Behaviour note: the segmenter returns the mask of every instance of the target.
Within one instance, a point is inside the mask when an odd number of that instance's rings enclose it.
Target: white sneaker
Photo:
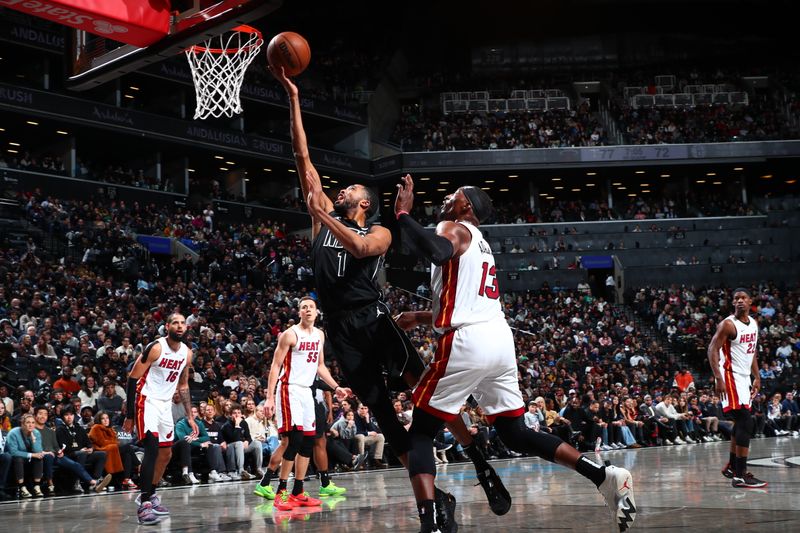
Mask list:
[[[612,449],[609,445],[603,444],[600,448],[600,450],[605,451],[609,451]]]
[[[713,440],[717,442],[722,441],[722,438],[718,435],[714,435],[712,436]]]
[[[637,511],[635,505],[633,489],[632,477],[629,471],[621,467],[607,466],[605,470],[606,478],[602,484],[598,488],[612,512],[612,514],[620,532],[626,531],[635,520]]]
[[[674,441],[675,443],[681,445],[686,444],[686,441],[682,440],[680,437],[676,437]]]
[[[232,478],[226,473],[221,473],[219,474],[220,478],[220,481],[225,482],[231,481]]]
[[[189,472],[189,477],[193,485],[194,484],[200,484],[200,480],[199,480],[194,476],[193,472]]]
[[[686,437],[686,442],[692,444],[693,444],[696,442],[689,436]]]
[[[223,480],[220,474],[215,471],[211,471],[209,474],[209,482],[212,483],[219,482],[223,481]]]
[[[794,437],[798,437],[799,434],[800,436],[800,433],[797,432],[799,431],[792,431],[792,436]]]
[[[663,439],[663,444],[669,446],[673,445],[673,442],[668,439]]]
[[[625,449],[627,446],[623,443],[618,442],[614,444],[617,448],[618,449]]]

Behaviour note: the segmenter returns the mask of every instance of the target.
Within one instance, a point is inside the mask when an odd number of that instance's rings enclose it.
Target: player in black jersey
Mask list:
[[[384,376],[384,369],[389,376],[389,386],[398,390],[415,386],[424,370],[424,363],[406,335],[395,323],[387,306],[380,300],[381,292],[377,279],[384,255],[391,244],[391,233],[385,228],[369,221],[379,208],[377,196],[364,185],[352,185],[340,191],[333,203],[323,192],[318,172],[311,162],[301,116],[298,88],[285,75],[282,68],[280,72],[271,71],[285,89],[289,98],[290,120],[292,143],[301,188],[312,219],[312,250],[314,275],[321,308],[325,312],[326,329],[338,360],[349,385],[361,401],[369,406],[386,438],[401,461],[406,465],[406,454],[411,448],[410,436],[396,416],[391,403],[391,395]],[[510,508],[510,497],[492,468],[472,441],[467,429],[459,417],[450,428],[473,461],[493,511],[501,515]],[[438,490],[437,495],[439,509],[453,513],[455,499]],[[452,529],[452,517],[441,517],[443,531]]]

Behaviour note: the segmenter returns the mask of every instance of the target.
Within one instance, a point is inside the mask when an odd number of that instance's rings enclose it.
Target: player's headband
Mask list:
[[[465,186],[461,188],[471,205],[473,212],[481,224],[490,217],[493,211],[491,200],[485,192],[474,186]]]

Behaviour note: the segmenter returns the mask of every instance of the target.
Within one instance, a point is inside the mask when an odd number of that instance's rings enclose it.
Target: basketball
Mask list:
[[[310,61],[310,48],[305,38],[294,32],[283,32],[276,35],[269,43],[267,50],[267,58],[270,66],[274,69],[278,69],[283,66],[287,77],[297,76],[306,69]]]

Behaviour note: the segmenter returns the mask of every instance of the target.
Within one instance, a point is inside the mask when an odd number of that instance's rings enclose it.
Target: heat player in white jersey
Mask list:
[[[736,288],[733,294],[734,314],[726,318],[719,324],[708,349],[708,357],[715,381],[715,392],[720,395],[723,411],[732,415],[734,419],[729,460],[728,464],[721,470],[724,476],[732,479],[732,486],[739,488],[758,488],[768,485],[747,472],[747,459],[749,455],[749,442],[755,423],[750,410],[752,398],[757,394],[760,387],[760,378],[756,354],[758,339],[758,321],[748,314],[752,301],[749,290],[745,288]],[[754,379],[751,386],[751,375]]]
[[[192,360],[192,350],[182,342],[186,329],[186,319],[181,313],[173,313],[167,317],[167,336],[159,339],[148,345],[135,363],[128,377],[127,412],[124,429],[130,432],[135,417],[137,435],[144,452],[142,463],[140,481],[141,494],[137,499],[139,524],[151,524],[159,522],[159,516],[169,514],[168,510],[163,506],[155,492],[171,456],[174,437],[174,425],[171,412],[173,394],[178,390],[194,437],[199,433],[192,412],[188,381],[188,370]]]
[[[275,414],[283,450],[278,489],[274,497],[274,506],[279,510],[289,510],[295,507],[320,505],[320,501],[310,497],[303,487],[303,481],[313,449],[316,433],[315,425],[316,417],[315,404],[311,388],[317,375],[331,388],[340,400],[352,394],[350,389],[339,387],[324,362],[324,333],[314,326],[318,313],[315,300],[305,296],[299,303],[300,323],[281,333],[269,373],[267,395],[264,407],[267,420]],[[266,494],[260,494],[258,486],[255,493],[266,498],[271,476],[265,475],[259,485]],[[295,478],[291,495],[287,490],[287,479],[294,466]]]
[[[552,434],[532,430],[524,424],[524,403],[519,389],[514,339],[503,313],[494,257],[478,226],[492,214],[492,202],[488,195],[478,187],[462,187],[445,198],[435,235],[426,230],[409,216],[413,202],[413,181],[407,174],[399,185],[395,208],[399,224],[411,241],[416,251],[433,262],[432,272],[433,312],[401,313],[396,320],[404,330],[426,322],[441,334],[433,361],[423,375],[413,393],[415,406],[411,431],[414,446],[408,456],[409,468],[423,531],[433,531],[435,527],[430,518],[434,494],[435,467],[431,451],[433,438],[445,422],[456,418],[470,394],[480,403],[503,442],[515,451],[536,455],[571,468],[594,482],[610,507],[619,531],[625,531],[634,520],[636,512],[630,472],[622,468],[599,465],[585,458],[575,449]]]

